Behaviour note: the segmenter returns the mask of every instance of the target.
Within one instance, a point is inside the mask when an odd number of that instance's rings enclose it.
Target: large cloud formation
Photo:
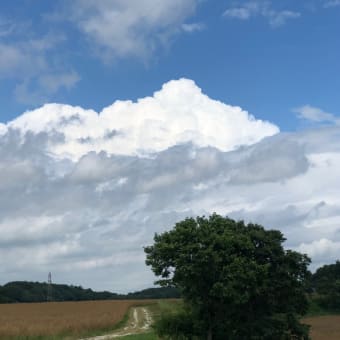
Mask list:
[[[35,134],[45,132],[59,134],[60,138],[50,142],[49,151],[60,157],[76,160],[91,151],[99,152],[104,151],[109,154],[130,155],[138,155],[163,151],[174,145],[191,142],[198,146],[212,146],[224,151],[229,151],[240,145],[248,145],[258,141],[264,137],[272,135],[278,132],[278,128],[272,124],[255,119],[239,107],[233,107],[211,99],[202,93],[200,88],[193,81],[186,79],[167,82],[160,91],[154,93],[153,97],[142,98],[135,103],[130,101],[118,101],[98,114],[94,111],[60,104],[48,104],[34,111],[30,111],[8,124],[8,128],[20,130],[24,135],[28,132]]]
[[[269,228],[280,228],[287,237],[287,246],[310,254],[316,266],[336,259],[340,246],[340,198],[337,177],[340,164],[340,127],[333,126],[292,134],[278,133],[277,126],[256,119],[242,109],[209,99],[192,81],[184,79],[170,82],[152,96],[135,102],[116,102],[98,114],[94,111],[65,105],[50,104],[23,114],[15,120],[0,126],[0,275],[2,283],[12,280],[46,280],[46,274],[51,270],[56,281],[115,291],[128,291],[152,285],[153,277],[149,269],[145,267],[142,247],[152,242],[153,234],[172,227],[175,222],[188,216],[215,212],[260,223]]]

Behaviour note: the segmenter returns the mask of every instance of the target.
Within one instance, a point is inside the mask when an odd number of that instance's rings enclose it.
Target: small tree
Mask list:
[[[154,236],[154,245],[145,248],[146,262],[160,279],[156,282],[164,286],[174,286],[181,289],[185,301],[189,306],[196,326],[201,338],[214,339],[308,339],[308,326],[300,324],[299,317],[306,312],[308,304],[305,292],[305,282],[309,273],[307,268],[311,260],[305,255],[290,250],[284,251],[282,244],[285,239],[280,231],[266,230],[261,225],[253,224],[245,225],[243,221],[237,221],[214,214],[209,217],[188,218],[176,224],[173,230]]]

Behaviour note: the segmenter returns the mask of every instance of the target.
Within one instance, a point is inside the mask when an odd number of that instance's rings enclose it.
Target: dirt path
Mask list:
[[[123,328],[112,332],[112,333],[94,337],[79,339],[82,340],[107,340],[134,334],[137,334],[145,332],[150,328],[152,322],[152,318],[150,312],[147,307],[132,307],[129,314],[129,319],[127,325]]]

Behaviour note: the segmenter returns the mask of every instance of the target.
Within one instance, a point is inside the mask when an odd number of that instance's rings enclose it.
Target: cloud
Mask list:
[[[254,17],[263,17],[269,20],[269,24],[273,27],[277,27],[281,26],[285,24],[287,20],[299,18],[302,15],[298,12],[289,10],[275,10],[272,6],[271,2],[267,1],[248,1],[241,5],[228,8],[223,14],[223,16],[242,20],[247,20]]]
[[[8,20],[5,19],[0,17],[0,38],[5,37],[11,34],[13,31],[15,27],[15,25]]]
[[[56,50],[64,41],[64,36],[54,34],[36,35],[32,32],[30,27],[18,26],[13,24],[7,29],[6,34],[0,34],[7,39],[0,40],[0,79],[9,79],[14,80],[16,84],[14,93],[17,100],[22,103],[32,105],[36,105],[42,103],[62,89],[70,89],[78,82],[80,78],[76,71],[71,68],[65,70],[64,63],[61,63],[56,55]]]
[[[58,157],[68,157],[75,160],[92,151],[98,152],[104,151],[110,154],[133,155],[150,154],[164,150],[174,145],[191,142],[199,146],[212,146],[224,151],[232,150],[241,145],[251,144],[260,140],[265,137],[278,133],[278,128],[273,124],[256,119],[240,108],[227,105],[223,103],[209,98],[201,90],[193,81],[185,79],[165,83],[160,91],[155,92],[153,96],[140,99],[136,102],[126,101],[118,101],[103,109],[99,114],[93,111],[61,104],[50,104],[33,111],[29,111],[8,124],[8,127],[20,130],[24,134],[28,132],[37,133],[54,131],[64,136],[64,140],[49,144],[49,151]]]
[[[70,8],[72,14],[67,16],[90,41],[100,48],[98,54],[104,59],[108,61],[114,58],[135,57],[144,59],[150,57],[157,47],[168,44],[171,37],[183,30],[197,30],[198,26],[194,27],[192,25],[182,26],[187,18],[193,15],[198,4],[198,0],[165,0],[156,2],[152,0],[142,0],[138,1],[128,0],[101,1],[85,0],[76,0]]]
[[[183,23],[181,27],[184,32],[191,33],[204,30],[205,29],[205,25],[201,23],[193,23],[189,24]]]
[[[24,79],[21,83],[17,84],[14,93],[17,100],[21,103],[31,105],[35,105],[40,104],[45,102],[52,96],[62,89],[70,90],[77,84],[80,79],[78,73],[73,70],[66,72],[52,73],[51,70],[46,70],[45,74],[43,73],[37,77],[29,78]]]
[[[272,27],[277,27],[281,26],[285,24],[287,20],[292,19],[296,19],[300,17],[301,15],[300,13],[292,11],[286,10],[282,11],[277,11],[279,12],[273,11],[269,11],[267,15],[264,16],[267,16],[269,18],[269,22]]]
[[[242,7],[232,7],[226,10],[223,15],[227,17],[235,18],[243,20],[246,20],[261,13],[261,6],[260,2],[252,1],[253,2],[249,2],[245,3]]]
[[[320,259],[325,263],[330,261],[334,262],[339,259],[340,243],[339,241],[337,242],[324,238],[314,241],[310,243],[302,243],[298,248],[297,246],[297,251],[304,253],[307,253],[311,256],[315,258],[316,257]]]
[[[300,107],[293,110],[293,112],[297,113],[299,118],[302,119],[313,122],[318,123],[327,122],[336,124],[340,124],[340,119],[339,119],[334,115],[323,110],[319,108],[308,105],[307,105]]]
[[[59,88],[64,87],[67,89],[71,89],[80,79],[80,77],[73,69],[72,71],[65,73],[60,73],[56,75],[49,73],[51,74],[45,74],[40,77],[39,81],[42,87],[47,88],[48,92],[53,93],[57,92]]]
[[[143,246],[151,244],[154,233],[166,230],[183,218],[216,212],[233,218],[260,223],[269,228],[280,229],[287,238],[286,247],[306,252],[313,258],[314,267],[334,260],[340,241],[340,205],[338,179],[340,163],[340,129],[338,125],[326,126],[294,133],[279,133],[275,125],[257,120],[242,109],[209,99],[192,81],[182,79],[165,84],[161,90],[136,102],[117,102],[98,114],[94,111],[60,104],[46,105],[34,111],[29,111],[10,123],[0,126],[0,228],[2,235],[0,242],[0,271],[1,283],[13,280],[46,280],[47,273],[51,271],[56,282],[80,284],[86,287],[116,291],[130,291],[150,286],[154,279],[150,270],[144,264]]]
[[[152,0],[115,0],[111,1],[77,0],[74,1],[58,1],[53,5],[49,7],[47,12],[38,11],[37,20],[33,23],[28,19],[5,17],[0,16],[0,80],[6,80],[13,89],[13,95],[16,101],[30,107],[53,101],[58,95],[71,90],[77,85],[81,78],[76,69],[76,65],[72,65],[72,56],[78,55],[81,48],[83,54],[92,54],[108,64],[119,59],[134,58],[146,63],[153,57],[156,51],[169,47],[174,38],[180,34],[197,32],[204,29],[204,23],[187,22],[195,13],[200,0],[165,0],[156,2]],[[70,42],[70,31],[77,36],[77,43]]]
[[[247,151],[240,152],[236,151],[235,154],[237,154],[236,161],[231,161],[231,168],[236,170],[230,172],[230,182],[234,184],[250,184],[282,181],[296,176],[307,171],[309,167],[309,161],[305,154],[304,149],[300,144],[278,135],[277,138],[272,137],[269,145],[266,140],[248,148]],[[241,154],[242,158],[240,159]]]
[[[340,0],[332,0],[330,1],[326,1],[324,4],[324,8],[332,8],[340,6]]]
[[[0,124],[0,136],[5,133],[6,133],[7,129],[5,124],[1,123]]]

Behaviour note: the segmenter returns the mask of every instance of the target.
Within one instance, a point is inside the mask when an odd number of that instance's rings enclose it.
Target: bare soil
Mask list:
[[[340,340],[340,315],[333,315],[331,316],[321,316],[306,318],[302,321],[305,323],[311,325],[311,333],[310,333],[312,340]]]

